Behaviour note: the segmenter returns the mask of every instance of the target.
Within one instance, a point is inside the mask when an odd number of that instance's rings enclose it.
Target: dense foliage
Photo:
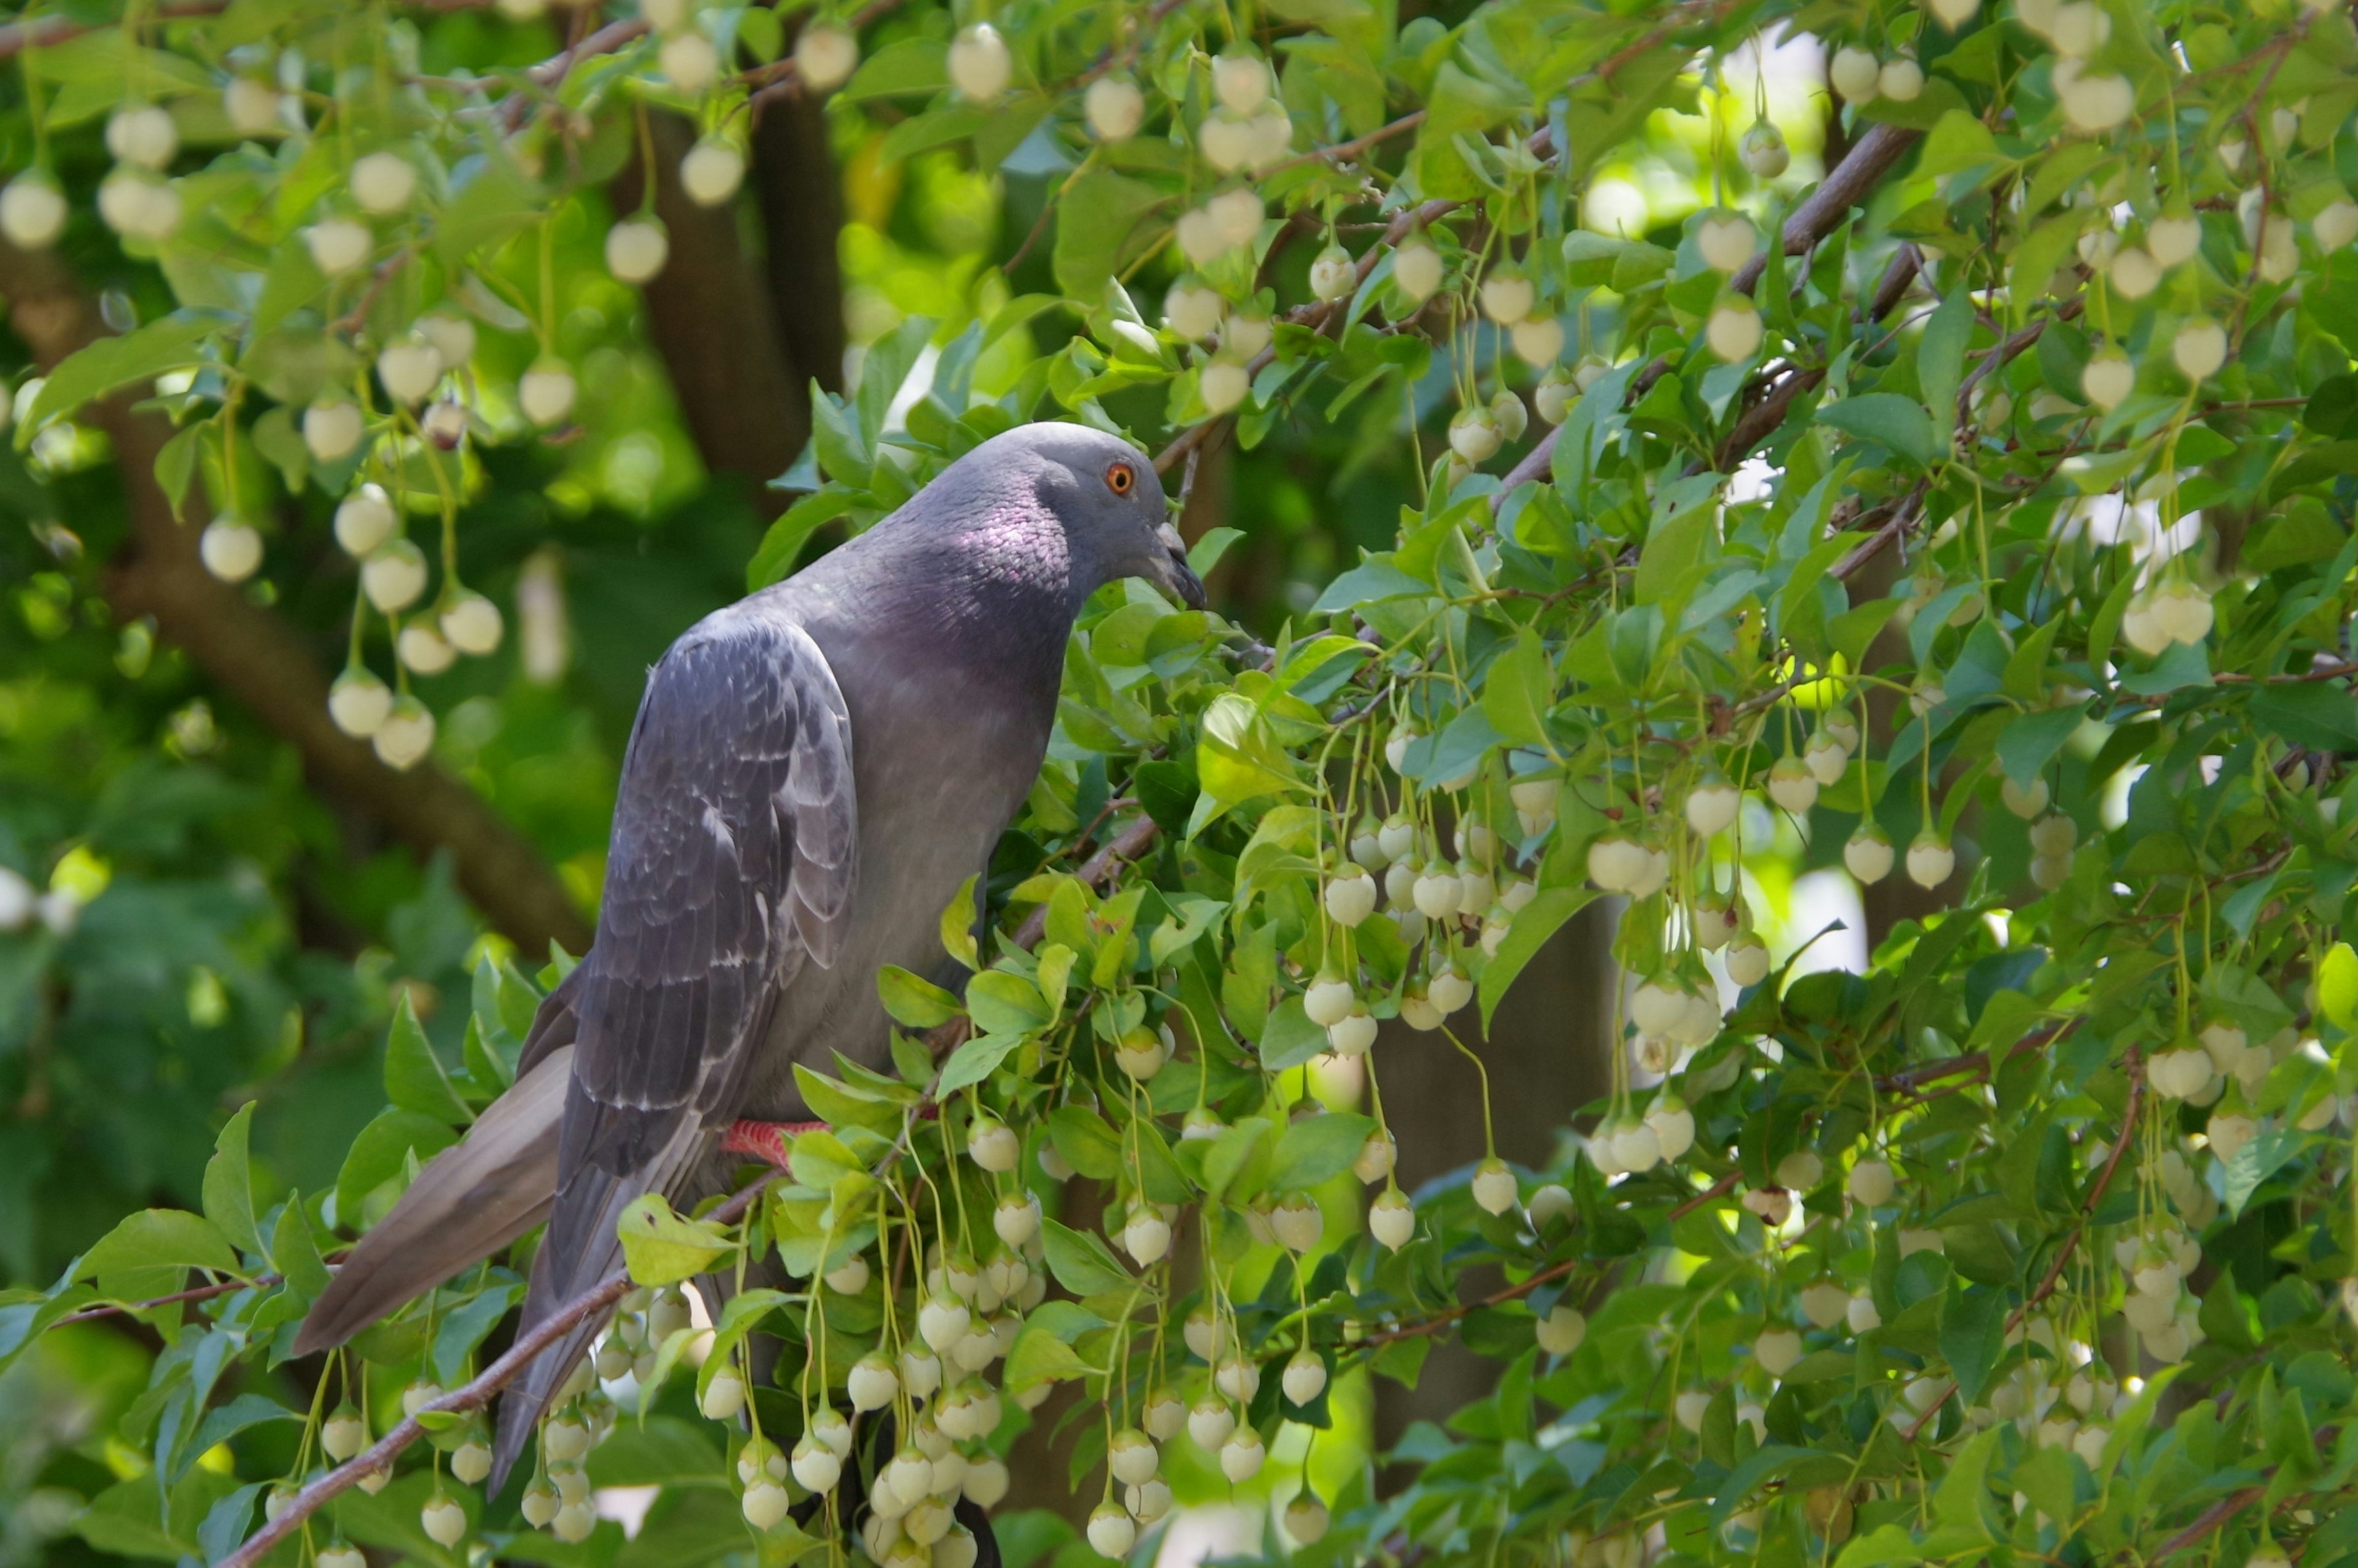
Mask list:
[[[386,1099],[332,1176],[265,1185],[240,1110],[180,1208],[139,1211],[0,1309],[0,1354],[122,1378],[65,1320],[128,1303],[163,1344],[105,1448],[120,1475],[75,1527],[101,1552],[213,1561],[406,1411],[431,1441],[336,1498],[272,1559],[349,1568],[352,1541],[443,1564],[482,1541],[514,1561],[974,1561],[955,1501],[1002,1496],[1008,1450],[1055,1384],[1081,1384],[1072,1483],[1099,1501],[1072,1557],[1142,1552],[1174,1503],[1278,1493],[1261,1550],[1306,1561],[2147,1561],[2187,1550],[2258,1564],[2358,1555],[2351,1342],[2358,962],[2338,930],[2358,883],[2351,611],[2358,419],[2358,36],[2342,8],[2030,2],[1597,7],[1497,0],[1445,20],[1347,0],[860,12],[652,4],[632,16],[237,4],[17,23],[26,167],[0,195],[8,239],[153,263],[101,338],[16,395],[27,484],[70,488],[98,439],[76,416],[128,385],[178,422],[154,465],[219,578],[265,584],[330,535],[357,560],[335,721],[399,769],[449,743],[468,704],[443,673],[501,646],[503,613],[468,582],[478,526],[518,571],[533,526],[497,505],[519,447],[585,497],[636,429],[621,318],[560,294],[647,282],[674,258],[649,213],[588,222],[662,109],[696,120],[677,178],[705,206],[735,201],[760,106],[814,93],[866,158],[1040,180],[1038,292],[944,268],[929,311],[882,311],[849,395],[819,395],[796,500],[750,554],[753,584],[888,512],[977,441],[1030,417],[1081,418],[1140,440],[1184,496],[1209,452],[1290,439],[1340,471],[1406,448],[1390,536],[1257,636],[1132,585],[1102,594],[1075,638],[1052,761],[992,870],[985,944],[946,919],[944,945],[978,972],[962,998],[891,971],[892,1067],[804,1080],[829,1123],[722,1222],[646,1206],[624,1233],[636,1286],[521,1488],[485,1500],[481,1373],[521,1287],[521,1256],[455,1282],[319,1367],[284,1355],[330,1257],[503,1087],[548,971],[455,925],[447,889],[413,892],[401,972],[470,999],[422,1028],[418,996],[287,957],[250,862],[294,853],[301,824],[174,816],[200,774],[91,806],[60,777],[0,842],[0,913],[8,1051],[40,1054],[59,1000],[91,1011],[57,1076],[100,1079],[110,1036],[237,1026],[157,1085],[178,1139],[224,1088],[271,1071],[297,998],[343,1022],[390,1007]],[[1398,1019],[1489,1098],[1483,1023],[1549,936],[1608,896],[1626,989],[1608,1096],[1544,1170],[1489,1159],[1411,1194],[1394,1181],[1378,1022]],[[1401,1445],[1413,1478],[1379,1497],[1356,1406],[1369,1377],[1410,1380],[1444,1334],[1503,1364],[1496,1393]],[[1926,894],[1857,973],[1808,970],[1768,888],[1829,866]],[[1772,108],[1764,60],[1776,38],[1821,39],[1834,98]],[[26,752],[104,724],[12,690],[0,730]],[[596,1520],[592,1487],[661,1487],[635,1541]],[[724,1277],[708,1332],[676,1287]],[[80,1162],[144,1192],[96,1139]],[[1059,1544],[1026,1519],[1010,1557]]]

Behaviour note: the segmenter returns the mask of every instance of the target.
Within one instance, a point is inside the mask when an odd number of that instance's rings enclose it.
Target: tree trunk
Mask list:
[[[828,391],[841,392],[846,341],[838,243],[843,217],[841,195],[824,109],[817,100],[800,93],[763,105],[753,135],[752,172],[763,225],[763,262],[779,350],[804,407],[811,381]]]
[[[369,745],[337,730],[327,711],[328,680],[308,646],[279,619],[204,569],[199,552],[202,503],[192,496],[189,523],[178,522],[155,476],[156,457],[173,429],[162,416],[132,407],[148,390],[141,384],[88,408],[81,417],[108,435],[131,525],[103,583],[114,611],[124,621],[151,616],[163,637],[188,652],[221,689],[297,749],[309,781],[325,795],[370,817],[422,854],[451,850],[460,886],[491,923],[536,959],[556,941],[579,953],[590,944],[590,926],[533,847],[466,785],[429,762],[400,773],[380,763]],[[9,302],[11,323],[44,373],[70,354],[107,333],[96,308],[79,282],[53,254],[27,254],[0,242],[0,291]]]

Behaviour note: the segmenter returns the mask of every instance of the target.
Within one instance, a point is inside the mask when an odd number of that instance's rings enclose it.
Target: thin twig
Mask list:
[[[400,1453],[427,1434],[417,1416],[424,1413],[468,1413],[481,1409],[546,1349],[584,1321],[611,1307],[633,1287],[628,1270],[622,1270],[568,1302],[514,1342],[503,1355],[469,1383],[419,1407],[363,1452],[306,1485],[285,1504],[280,1513],[222,1561],[217,1568],[252,1568],[327,1502],[371,1475],[388,1468]],[[773,1170],[763,1173],[705,1217],[718,1224],[728,1224],[741,1217],[763,1190],[784,1173]]]

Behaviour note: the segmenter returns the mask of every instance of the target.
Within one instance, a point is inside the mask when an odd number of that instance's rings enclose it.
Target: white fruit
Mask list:
[[[1832,1279],[1821,1279],[1804,1287],[1799,1294],[1800,1304],[1812,1324],[1820,1328],[1829,1328],[1844,1320],[1850,1299],[1849,1292]]]
[[[526,1489],[520,1501],[520,1510],[528,1524],[536,1529],[546,1528],[554,1518],[559,1505],[559,1499],[553,1487],[543,1481],[535,1483]],[[321,1561],[321,1568],[327,1568],[324,1552]],[[365,1559],[361,1559],[361,1564],[364,1566]]]
[[[1504,441],[1519,440],[1528,427],[1528,411],[1522,400],[1510,391],[1502,389],[1492,397],[1487,406]]]
[[[1472,1195],[1478,1206],[1492,1216],[1502,1214],[1514,1206],[1518,1198],[1517,1182],[1512,1171],[1500,1160],[1494,1156],[1486,1159],[1477,1166],[1471,1182]]]
[[[1654,1140],[1657,1153],[1663,1162],[1675,1162],[1693,1146],[1694,1132],[1693,1115],[1685,1105],[1666,1097],[1647,1113],[1644,1125]]]
[[[2126,299],[2141,299],[2158,287],[2162,278],[2161,265],[2144,249],[2133,246],[2123,250],[2116,256],[2107,276],[2114,289]]]
[[[2060,88],[2060,99],[2067,120],[2077,129],[2091,132],[2106,131],[2125,122],[2136,110],[2135,90],[2127,80],[2118,76],[2106,74],[2073,77]],[[2065,74],[2059,69],[2055,74],[2059,78]]]
[[[403,628],[396,640],[396,654],[403,665],[421,676],[434,676],[447,671],[456,660],[457,651],[434,629],[422,623]]]
[[[354,163],[349,180],[354,201],[365,211],[382,215],[398,211],[409,204],[416,189],[417,174],[414,166],[393,151],[379,151],[363,156]]]
[[[1304,992],[1304,1011],[1310,1021],[1322,1027],[1328,1027],[1347,1017],[1356,1002],[1356,993],[1348,981],[1336,977],[1314,982]]]
[[[746,1400],[746,1388],[741,1377],[735,1371],[724,1370],[716,1373],[698,1397],[699,1411],[708,1419],[716,1421],[731,1421],[743,1410]]]
[[[1186,1419],[1186,1428],[1191,1440],[1207,1453],[1217,1453],[1235,1430],[1235,1418],[1229,1406],[1219,1399],[1207,1395],[1192,1407]]]
[[[1551,1355],[1562,1357],[1574,1352],[1585,1339],[1586,1325],[1584,1314],[1571,1305],[1560,1303],[1537,1323],[1536,1336],[1540,1347]]]
[[[1739,146],[1739,157],[1748,170],[1758,178],[1774,179],[1784,174],[1790,166],[1790,155],[1781,134],[1773,124],[1762,119],[1747,130]]]
[[[815,22],[806,26],[797,35],[793,54],[796,70],[805,87],[817,93],[827,93],[842,84],[856,68],[860,57],[858,38],[849,29],[830,23]]]
[[[1219,329],[1226,311],[1226,302],[1218,293],[1189,277],[1182,277],[1167,290],[1164,301],[1164,322],[1177,336],[1189,341],[1203,340]]]
[[[1440,289],[1444,277],[1444,265],[1439,251],[1421,235],[1405,241],[1395,252],[1392,260],[1392,282],[1401,295],[1412,304],[1421,304]]]
[[[1249,1426],[1240,1428],[1220,1446],[1219,1458],[1222,1473],[1233,1483],[1240,1485],[1251,1479],[1260,1470],[1266,1455],[1265,1446],[1257,1431]]]
[[[2191,379],[2201,381],[2215,373],[2225,362],[2229,347],[2226,332],[2219,323],[2206,319],[2199,319],[2182,326],[2172,341],[2172,359],[2180,372]]]
[[[324,464],[337,462],[355,449],[364,433],[364,419],[357,405],[343,397],[316,402],[304,411],[301,429],[307,448],[315,460]]]
[[[1470,1001],[1473,992],[1473,984],[1470,979],[1453,966],[1444,965],[1431,976],[1427,988],[1428,1000],[1444,1016],[1456,1012]]]
[[[1270,70],[1259,57],[1240,51],[1229,51],[1218,56],[1213,63],[1213,83],[1215,94],[1222,105],[1238,115],[1249,116],[1257,113],[1270,98],[1271,85]]]
[[[16,247],[27,251],[44,250],[55,242],[68,216],[68,202],[58,187],[45,173],[36,170],[19,175],[0,190],[0,232]]]
[[[640,0],[640,11],[649,28],[659,35],[675,32],[687,24],[689,11],[689,0]]]
[[[488,1476],[493,1461],[492,1449],[480,1437],[471,1436],[450,1454],[450,1468],[453,1478],[466,1485],[478,1485]]]
[[[1864,1160],[1855,1164],[1848,1177],[1848,1191],[1855,1200],[1869,1207],[1879,1207],[1888,1203],[1896,1193],[1896,1174],[1888,1163],[1880,1160]]]
[[[1142,1268],[1151,1266],[1168,1253],[1171,1238],[1170,1224],[1152,1206],[1141,1204],[1131,1211],[1123,1227],[1121,1238],[1125,1249]]]
[[[1723,960],[1729,979],[1739,987],[1750,987],[1758,984],[1766,978],[1771,965],[1771,957],[1767,947],[1757,937],[1740,934],[1723,951]]]
[[[2038,853],[2050,856],[2063,856],[2071,853],[2077,842],[2078,831],[2076,823],[2071,817],[2057,814],[2051,814],[2034,823],[2029,831],[2030,843]]]
[[[241,76],[233,78],[222,90],[222,109],[233,130],[242,136],[265,135],[283,129],[281,121],[282,97],[276,88],[265,81]]]
[[[1448,432],[1449,444],[1454,452],[1469,465],[1477,465],[1495,456],[1502,443],[1502,437],[1495,418],[1487,407],[1479,406],[1460,410],[1452,419]]]
[[[103,135],[108,152],[122,164],[158,171],[171,162],[178,146],[177,129],[169,112],[157,105],[127,105],[117,109],[110,117]]]
[[[1385,1129],[1378,1128],[1367,1136],[1352,1166],[1353,1173],[1364,1184],[1371,1184],[1383,1179],[1390,1173],[1396,1162],[1397,1146],[1392,1135]]]
[[[1741,803],[1741,793],[1728,781],[1714,776],[1695,786],[1687,794],[1683,806],[1684,816],[1691,829],[1699,836],[1708,838],[1725,830],[1735,823]]]
[[[1288,1361],[1282,1373],[1281,1384],[1285,1399],[1296,1407],[1307,1407],[1326,1389],[1327,1374],[1323,1359],[1314,1352],[1305,1347],[1297,1351]]]
[[[1326,1532],[1331,1523],[1329,1511],[1314,1492],[1306,1489],[1297,1494],[1288,1504],[1282,1515],[1284,1530],[1295,1541],[1303,1546],[1315,1545]]]
[[[608,269],[618,280],[631,285],[644,284],[661,273],[668,259],[668,235],[661,223],[652,219],[630,219],[615,223],[607,233],[603,248]]]
[[[427,568],[423,552],[412,541],[395,538],[364,560],[361,572],[362,591],[376,609],[388,615],[399,612],[416,601],[427,587]]]
[[[1324,904],[1329,918],[1347,928],[1355,928],[1362,924],[1376,908],[1378,889],[1374,879],[1362,871],[1354,874],[1337,877],[1325,884]],[[1338,1016],[1314,1020],[1323,1024],[1338,1022]]]
[[[2164,214],[2147,226],[2146,247],[2158,264],[2167,269],[2174,267],[2193,256],[2200,248],[2201,234],[2200,222],[2190,211]]]
[[[472,656],[485,656],[497,649],[503,638],[503,622],[498,608],[486,596],[462,589],[443,607],[439,618],[440,633],[458,652]]]
[[[200,540],[200,557],[209,573],[225,582],[235,583],[248,579],[261,565],[264,543],[257,529],[233,517],[213,521],[204,530]]]
[[[1865,1294],[1852,1296],[1846,1305],[1844,1314],[1845,1323],[1855,1334],[1863,1334],[1882,1326],[1880,1314],[1871,1296]]]
[[[2035,777],[2028,787],[2018,786],[2011,778],[2003,778],[2000,786],[2001,802],[2010,813],[2027,821],[2036,819],[2047,807],[2050,796],[2045,778]]]
[[[437,725],[432,712],[416,697],[403,697],[396,700],[385,719],[372,735],[373,748],[381,761],[398,771],[405,771],[422,760],[432,748]]]
[[[1269,347],[1273,338],[1273,324],[1268,316],[1260,314],[1240,314],[1228,319],[1221,326],[1221,347],[1223,357],[1241,366],[1255,358]]]
[[[2320,250],[2330,254],[2346,247],[2358,239],[2358,204],[2346,200],[2336,199],[2319,211],[2311,220],[2312,233]]]
[[[1109,1501],[1099,1505],[1090,1515],[1087,1526],[1087,1535],[1090,1547],[1104,1558],[1125,1559],[1136,1542],[1137,1527],[1126,1510],[1118,1504]]]
[[[1802,762],[1820,786],[1832,786],[1839,782],[1846,771],[1851,751],[1830,730],[1822,730],[1811,738],[1802,753]]]
[[[1757,308],[1745,297],[1730,295],[1714,306],[1706,322],[1705,341],[1713,353],[1725,362],[1735,362],[1746,360],[1758,351],[1764,338],[1764,329]]]
[[[2222,1162],[2232,1162],[2236,1153],[2257,1136],[2260,1125],[2254,1117],[2234,1112],[2213,1112],[2206,1125],[2206,1136],[2212,1152]]]
[[[102,220],[115,232],[129,239],[159,241],[178,229],[181,214],[180,196],[173,184],[143,172],[120,168],[102,181],[97,202]]]
[[[1856,46],[1845,46],[1835,52],[1828,67],[1828,82],[1846,101],[1855,103],[1872,101],[1878,92],[1882,63],[1873,52]]]
[[[349,218],[330,217],[305,230],[304,238],[313,261],[322,274],[331,277],[346,274],[364,264],[373,247],[373,237],[366,225]]]
[[[375,365],[378,378],[387,394],[401,405],[415,406],[433,391],[445,368],[439,350],[422,334],[413,333],[386,345],[379,355]]]
[[[1955,866],[1954,850],[1936,834],[1928,830],[1919,834],[1911,842],[1907,854],[1906,864],[1909,877],[1920,887],[1931,889],[1948,880]]]
[[[772,1479],[765,1477],[747,1487],[741,1500],[741,1509],[745,1520],[757,1530],[768,1530],[784,1519],[791,1508],[791,1498],[785,1489]]]
[[[445,1549],[454,1547],[467,1534],[468,1521],[464,1508],[445,1495],[437,1492],[421,1509],[420,1527],[430,1539]]]
[[[346,1406],[331,1414],[322,1426],[320,1439],[322,1450],[332,1460],[341,1463],[357,1454],[367,1444],[367,1428],[360,1413]]]
[[[880,1353],[871,1352],[856,1362],[847,1377],[847,1393],[855,1411],[864,1411],[881,1409],[892,1401],[900,1390],[899,1378],[892,1363]]]
[[[1136,134],[1143,121],[1146,106],[1144,96],[1135,81],[1124,74],[1105,75],[1090,84],[1084,97],[1085,114],[1092,134],[1102,142],[1120,142]]]
[[[390,688],[370,672],[358,668],[346,671],[331,685],[329,705],[331,719],[342,732],[355,739],[367,739],[376,732],[391,711],[395,697]]]
[[[1562,374],[1559,370],[1552,370],[1534,389],[1532,395],[1534,410],[1542,421],[1551,426],[1560,425],[1568,414],[1579,392],[1576,383]]]
[[[572,412],[578,394],[578,383],[571,370],[560,360],[544,357],[526,371],[519,380],[518,391],[519,402],[527,418],[539,427],[547,428],[564,422]]]
[[[1249,1404],[1257,1396],[1260,1382],[1260,1368],[1254,1361],[1233,1356],[1224,1359],[1213,1371],[1213,1384],[1221,1395],[1239,1404]]]
[[[976,102],[987,103],[997,99],[1006,89],[1011,77],[1012,62],[1008,47],[990,23],[979,23],[961,31],[953,40],[948,52],[947,68],[951,81],[962,95]]]
[[[338,505],[334,519],[334,532],[340,546],[355,557],[366,557],[393,535],[398,520],[384,490],[373,482],[363,485]]]
[[[594,1530],[599,1517],[593,1503],[584,1500],[577,1502],[567,1502],[557,1509],[551,1523],[551,1532],[558,1541],[573,1545],[587,1540]]]
[[[1203,368],[1199,379],[1199,391],[1206,408],[1214,416],[1225,414],[1242,405],[1250,391],[1250,379],[1244,366],[1227,360],[1217,360]]]
[[[1356,263],[1349,252],[1338,244],[1329,244],[1314,258],[1310,267],[1309,283],[1313,295],[1321,300],[1335,301],[1347,298],[1357,287],[1357,280]]]
[[[1854,878],[1865,885],[1877,882],[1889,874],[1895,860],[1894,849],[1888,838],[1878,828],[1862,827],[1850,838],[1844,849],[1844,863]]]
[[[1336,1055],[1348,1057],[1365,1054],[1372,1046],[1379,1031],[1378,1022],[1362,1008],[1356,1008],[1352,1012],[1327,1028],[1329,1049]]]
[[[1404,1193],[1392,1188],[1379,1195],[1370,1206],[1368,1223],[1370,1234],[1388,1249],[1397,1252],[1412,1236],[1416,1226],[1412,1203]]]
[[[658,66],[675,90],[691,95],[700,94],[712,85],[719,71],[719,55],[713,42],[701,32],[687,31],[665,39],[658,49]]]
[[[1878,92],[1882,97],[1897,102],[1911,102],[1920,95],[1924,86],[1924,74],[1917,61],[1902,56],[1881,66],[1878,81]]]
[[[1297,1253],[1305,1252],[1317,1245],[1323,1232],[1324,1216],[1316,1201],[1304,1193],[1286,1194],[1271,1210],[1268,1217],[1270,1229],[1280,1244]]]
[[[1823,1158],[1810,1150],[1798,1150],[1784,1156],[1774,1170],[1773,1176],[1777,1184],[1790,1191],[1806,1192],[1816,1187],[1823,1176]]]
[[[1767,788],[1771,800],[1781,809],[1797,816],[1804,816],[1814,806],[1821,786],[1801,758],[1789,753],[1771,765]]]
[[[1021,1141],[1014,1132],[996,1118],[978,1114],[970,1125],[968,1142],[968,1153],[979,1167],[987,1171],[1002,1172],[1013,1170],[1021,1158]]]
[[[1220,173],[1235,173],[1253,161],[1260,143],[1253,122],[1221,110],[1205,117],[1199,127],[1198,141],[1206,160]]]
[[[315,1560],[318,1568],[367,1568],[367,1559],[363,1553],[354,1547],[339,1542],[319,1552]]]
[[[1802,1350],[1801,1336],[1790,1329],[1768,1329],[1756,1338],[1753,1347],[1754,1359],[1773,1377],[1781,1377],[1800,1361]]]
[[[2136,368],[2125,353],[2115,349],[2107,349],[2092,357],[2082,373],[2082,388],[2089,403],[2108,413],[2125,401],[2135,389]]]
[[[1484,279],[1478,291],[1483,313],[1497,324],[1510,326],[1530,317],[1537,300],[1536,290],[1531,279],[1517,269],[1500,268]]]
[[[693,202],[708,208],[719,206],[730,200],[740,189],[745,170],[744,154],[729,143],[708,140],[698,143],[682,158],[679,173],[682,187]]]
[[[1698,223],[1695,230],[1697,250],[1706,265],[1723,274],[1733,274],[1752,259],[1758,250],[1758,233],[1749,219],[1737,213],[1706,214]]]
[[[807,1491],[821,1495],[832,1490],[841,1475],[842,1460],[828,1445],[807,1434],[795,1444],[791,1460],[791,1469],[795,1479]]]

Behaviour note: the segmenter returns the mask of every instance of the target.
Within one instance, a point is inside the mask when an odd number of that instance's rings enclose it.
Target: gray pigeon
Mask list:
[[[792,1067],[886,1059],[890,1034],[874,984],[879,967],[937,968],[939,915],[965,879],[981,869],[1034,781],[1054,722],[1065,644],[1081,605],[1103,583],[1139,576],[1198,609],[1205,603],[1152,466],[1119,438],[1076,425],[1035,424],[1001,434],[960,459],[895,514],[795,576],[708,617],[680,638],[653,670],[624,759],[595,946],[542,1005],[512,1087],[455,1146],[428,1163],[390,1214],[362,1239],[303,1325],[297,1353],[330,1347],[547,1218],[522,1314],[525,1329],[610,1273],[619,1262],[618,1216],[649,1191],[677,1199],[718,1190],[732,1163],[717,1143],[737,1119],[808,1119]],[[496,1490],[598,1325],[587,1323],[543,1355],[503,1400],[492,1485]]]

